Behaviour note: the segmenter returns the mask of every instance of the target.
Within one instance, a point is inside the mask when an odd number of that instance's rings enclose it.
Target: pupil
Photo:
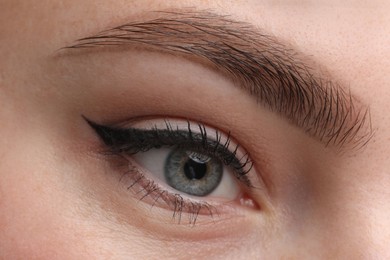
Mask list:
[[[204,163],[199,163],[191,159],[190,159],[185,163],[184,168],[184,172],[186,177],[191,180],[196,179],[198,180],[203,178],[206,175],[207,171],[207,165]]]

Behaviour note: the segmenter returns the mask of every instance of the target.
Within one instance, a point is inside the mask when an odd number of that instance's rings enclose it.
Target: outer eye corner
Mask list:
[[[243,186],[250,188],[250,179],[246,175],[251,168],[250,160],[247,154],[238,150],[239,146],[234,144],[229,135],[225,136],[219,131],[201,124],[179,121],[172,122],[165,120],[152,120],[138,121],[122,128],[103,126],[87,121],[107,146],[114,151],[123,155],[135,162],[132,170],[128,169],[130,176],[135,168],[145,173],[135,182],[141,186],[137,193],[145,193],[140,199],[145,201],[147,195],[151,198],[150,202],[155,206],[163,201],[175,213],[179,209],[190,215],[202,213],[213,215],[212,208],[222,206],[227,203],[231,206],[242,206],[253,209],[258,208],[258,204],[248,196],[241,196]]]

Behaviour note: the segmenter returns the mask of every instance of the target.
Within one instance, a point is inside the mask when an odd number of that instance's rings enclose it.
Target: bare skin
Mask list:
[[[0,4],[0,228],[0,259],[239,259],[312,258],[384,259],[390,257],[388,242],[390,238],[390,161],[388,157],[390,150],[388,104],[390,100],[390,4],[386,1],[128,1],[28,1],[2,0]],[[346,93],[346,102],[355,104],[350,116],[364,122],[355,136],[349,135],[343,145],[318,137],[307,128],[314,125],[308,123],[303,126],[267,105],[259,105],[254,98],[238,87],[236,81],[207,58],[149,46],[133,42],[129,45],[80,49],[62,49],[79,44],[78,40],[124,24],[149,21],[167,15],[151,11],[175,11],[174,19],[183,19],[181,14],[206,11],[221,17],[227,15],[230,19],[268,36],[288,49],[280,54],[282,59],[290,57],[293,64],[303,62],[313,77],[325,79]],[[107,146],[83,117],[103,125],[127,127],[134,127],[133,119],[138,118],[136,127],[143,128],[148,120],[159,126],[165,118],[182,127],[187,121],[204,124],[210,132],[231,133],[232,142],[240,146],[239,154],[248,154],[254,165],[247,174],[257,190],[244,185],[234,177],[222,179],[223,186],[217,193],[201,197],[181,196],[204,206],[195,215],[188,206],[179,212],[182,220],[172,214],[178,211],[165,193],[145,192],[144,182],[134,180],[129,161],[135,158],[141,171],[160,185],[172,191],[147,165],[155,166],[151,151],[131,156],[126,160],[100,153]],[[250,46],[262,50],[256,39]],[[162,45],[167,44],[165,36],[158,38]],[[342,112],[333,110],[332,116]],[[214,205],[211,210],[203,205]]]

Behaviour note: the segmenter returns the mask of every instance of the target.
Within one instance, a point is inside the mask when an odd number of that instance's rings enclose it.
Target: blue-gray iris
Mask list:
[[[165,162],[164,174],[168,184],[175,189],[188,194],[196,196],[206,196],[216,189],[221,181],[223,172],[223,166],[221,161],[200,153],[181,149],[174,149],[168,156]]]

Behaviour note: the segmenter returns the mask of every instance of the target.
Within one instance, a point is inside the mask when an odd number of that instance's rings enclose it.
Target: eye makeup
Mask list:
[[[214,133],[215,139],[211,139],[205,126],[199,123],[196,124],[199,133],[194,132],[194,129],[190,121],[187,121],[187,130],[182,130],[177,126],[175,130],[169,121],[164,120],[164,129],[158,128],[156,124],[150,129],[128,128],[122,128],[100,125],[88,120],[89,125],[93,128],[102,140],[108,147],[113,154],[125,154],[132,155],[141,152],[146,152],[153,148],[158,149],[162,147],[175,147],[183,149],[189,149],[195,152],[200,152],[209,156],[220,159],[225,166],[229,166],[234,169],[237,179],[241,181],[249,187],[252,185],[249,179],[246,175],[252,169],[253,165],[248,154],[244,154],[238,158],[239,145],[232,145],[231,138],[230,132],[223,141],[221,133],[216,129]]]
[[[255,188],[248,174],[252,170],[253,164],[249,156],[239,145],[233,142],[230,133],[226,135],[217,130],[198,123],[180,120],[179,122],[164,119],[137,121],[123,127],[102,125],[85,118],[88,123],[94,130],[105,145],[105,154],[118,156],[125,161],[125,175],[132,179],[127,189],[137,189],[136,193],[140,200],[147,200],[153,206],[168,207],[173,213],[173,219],[182,222],[182,213],[188,213],[188,224],[195,224],[198,215],[208,215],[212,217],[219,214],[221,207],[231,204],[231,200],[213,200],[212,196],[208,196],[212,189],[204,191],[210,187],[219,185],[221,170],[218,161],[225,168],[230,168],[229,173],[223,172],[225,174],[232,174],[237,181],[238,185],[243,187],[235,200],[237,204],[245,207],[258,208],[255,204],[242,190]],[[140,154],[147,155],[149,151],[167,148],[173,150],[167,158],[171,161],[166,164],[164,168],[166,179],[171,187],[167,188],[156,180],[150,177],[146,170],[133,158]],[[165,206],[160,206],[162,201]]]

